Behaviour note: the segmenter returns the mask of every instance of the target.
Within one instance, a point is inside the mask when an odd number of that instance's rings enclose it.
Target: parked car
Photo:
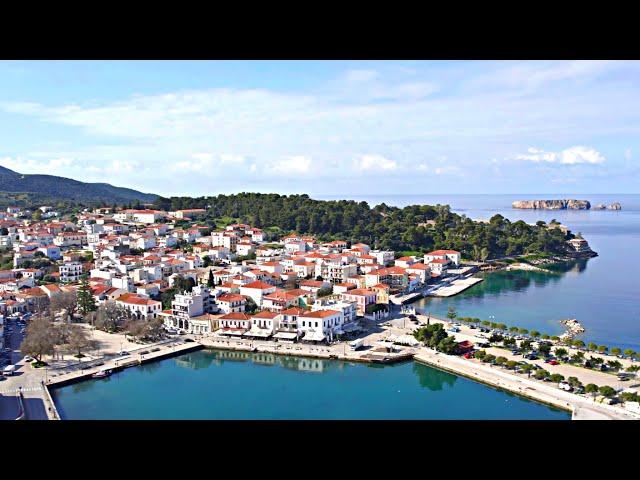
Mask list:
[[[547,363],[549,363],[551,365],[559,365],[559,362],[556,360],[548,360]]]
[[[35,359],[34,358],[28,355],[26,356],[25,356],[23,360],[26,362],[31,362]]]

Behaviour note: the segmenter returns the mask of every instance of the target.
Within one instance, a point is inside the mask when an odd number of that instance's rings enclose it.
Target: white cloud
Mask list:
[[[11,157],[7,156],[0,159],[0,165],[10,169],[19,173],[36,174],[43,174],[56,175],[58,171],[70,168],[75,165],[75,159],[67,157],[52,158],[44,160],[36,160],[32,158],[25,158],[20,156],[16,157]]]
[[[356,159],[356,168],[362,171],[379,170],[388,171],[397,169],[398,166],[396,161],[388,159],[380,155],[370,154],[362,155]]]
[[[574,165],[577,164],[600,164],[606,161],[605,157],[594,148],[582,146],[574,146],[558,152],[551,152],[532,147],[528,149],[528,153],[514,156],[516,160],[530,161],[538,163],[542,162]]]
[[[572,165],[605,163],[611,171],[625,160],[604,146],[629,144],[640,132],[640,82],[635,82],[640,62],[471,62],[451,64],[413,62],[410,75],[387,63],[319,78],[312,90],[277,91],[260,88],[247,89],[209,88],[120,97],[116,100],[84,100],[81,96],[66,104],[0,103],[9,126],[14,115],[30,116],[33,125],[52,123],[58,144],[38,139],[32,148],[47,152],[39,156],[9,144],[0,154],[8,167],[24,173],[49,173],[89,181],[100,181],[152,191],[161,188],[167,193],[202,194],[210,191],[211,179],[224,178],[227,189],[242,189],[256,178],[273,191],[288,188],[287,179],[307,174],[296,186],[314,192],[328,191],[353,178],[354,172],[377,174],[362,190],[380,190],[394,171],[412,171],[437,175],[454,174],[450,167],[457,166],[459,177],[468,179],[474,190],[479,175],[491,176],[496,164],[514,166],[503,171],[505,181],[518,180],[506,188],[531,185],[531,169],[513,165],[513,159],[547,165]],[[589,145],[597,135],[599,151],[589,147],[573,147],[562,150],[521,149],[529,145]],[[190,181],[172,181],[183,171]],[[262,80],[256,76],[254,84],[260,85]],[[484,75],[489,82],[477,82]],[[311,172],[323,177],[322,183]],[[292,157],[291,152],[305,152]]]
[[[301,155],[297,155],[295,156],[289,156],[284,158],[269,165],[269,170],[274,173],[281,174],[304,174],[309,172],[312,164],[312,159],[309,157]]]

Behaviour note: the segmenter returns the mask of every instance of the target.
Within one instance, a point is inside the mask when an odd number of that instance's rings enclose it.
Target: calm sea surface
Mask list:
[[[568,414],[459,377],[411,362],[385,367],[235,352],[238,360],[232,360],[229,352],[201,351],[126,370],[106,379],[89,381],[55,390],[53,394],[62,416],[69,419],[569,419]],[[635,277],[640,271],[640,195],[479,195],[365,196],[313,197],[322,199],[347,198],[367,201],[372,206],[383,202],[400,207],[411,204],[449,204],[454,211],[474,219],[487,219],[498,212],[513,221],[521,219],[530,223],[555,218],[575,232],[581,232],[600,257],[557,267],[555,275],[526,272],[499,272],[485,275],[485,281],[457,296],[447,299],[426,299],[415,305],[426,312],[444,315],[449,305],[454,305],[460,315],[477,317],[539,330],[551,334],[563,331],[558,321],[565,318],[577,318],[587,329],[584,339],[602,344],[640,349],[640,291]],[[592,204],[620,201],[623,211],[535,211],[510,209],[511,202],[518,199],[545,199],[550,198],[574,198],[590,200]]]
[[[254,353],[203,350],[125,370],[105,379],[87,381],[51,391],[63,419],[524,419],[567,420],[570,414],[413,362],[407,362],[391,366],[380,366]]]
[[[529,272],[498,272],[485,275],[485,280],[460,295],[445,299],[429,298],[415,304],[418,309],[438,315],[444,315],[450,305],[455,306],[459,315],[477,317],[507,324],[532,328],[551,334],[564,331],[558,321],[567,318],[577,318],[587,330],[582,339],[612,346],[640,349],[640,236],[640,195],[613,194],[609,195],[570,194],[554,195],[429,195],[349,196],[345,198],[368,202],[371,207],[381,203],[401,207],[412,204],[449,204],[454,212],[476,219],[488,219],[497,212],[514,222],[519,219],[532,223],[539,220],[549,221],[555,218],[576,233],[580,231],[600,256],[557,268],[558,274],[552,275]],[[594,206],[599,203],[609,204],[618,201],[622,204],[622,211],[568,211],[520,210],[511,208],[511,202],[520,199],[557,199],[561,198],[587,199]],[[317,196],[322,199],[335,199],[340,197]]]

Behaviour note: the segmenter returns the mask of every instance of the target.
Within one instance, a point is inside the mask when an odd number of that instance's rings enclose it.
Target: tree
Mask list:
[[[577,348],[584,348],[585,346],[585,342],[581,340],[574,340],[572,343],[573,346]]]
[[[51,297],[51,310],[54,312],[64,311],[66,316],[66,321],[72,321],[78,309],[78,298],[75,292],[62,291],[59,293]]]
[[[582,384],[577,377],[573,376],[570,376],[567,380],[567,381],[572,387],[576,388],[582,386]]]
[[[44,355],[51,355],[54,351],[56,335],[54,329],[51,319],[45,316],[34,316],[30,321],[27,327],[25,337],[20,347],[21,353],[25,355],[29,355],[33,357],[40,363]]]
[[[552,341],[556,341],[556,342],[560,340],[559,336],[555,335],[552,335],[551,338]]]
[[[539,369],[534,373],[534,377],[538,380],[542,380],[546,379],[549,375],[549,372],[543,369]]]
[[[125,322],[124,326],[125,334],[137,340],[142,340],[147,334],[147,325],[145,320],[141,320],[130,318]]]
[[[215,286],[214,278],[212,270],[210,269],[209,271],[207,283],[207,287],[212,288]]]
[[[520,366],[520,371],[524,372],[522,373],[527,373],[528,376],[530,376],[530,373],[533,369],[532,365],[528,364],[524,364]]]
[[[591,394],[592,394],[593,397],[599,390],[599,387],[595,384],[594,383],[590,383],[585,386],[585,392]]]
[[[82,352],[96,347],[97,343],[90,338],[86,329],[81,326],[82,325],[70,325],[70,330],[68,335],[66,344],[69,351],[74,353],[77,358],[84,356]]]
[[[450,350],[452,345],[451,342],[441,343],[441,342],[449,337],[448,333],[444,329],[444,325],[439,323],[437,324],[431,324],[417,329],[414,333],[414,337],[428,346],[435,349],[442,348],[440,349]]]
[[[619,361],[615,360],[610,360],[606,362],[609,367],[610,368],[615,371],[619,371],[623,366]]]
[[[520,342],[520,348],[525,351],[527,351],[531,349],[532,343],[530,340],[524,340]]]
[[[210,256],[206,255],[205,257],[204,255],[203,267],[206,268],[207,268],[213,265],[213,262]]]
[[[624,352],[623,352],[626,357],[632,357],[634,353],[633,349],[627,348],[629,349],[625,349]]]
[[[606,353],[608,351],[608,347],[604,345],[599,345],[598,348],[597,347],[599,353]]]
[[[509,328],[509,332],[512,333],[517,333],[519,329],[518,328],[518,327],[513,326]]]
[[[245,310],[246,313],[251,314],[255,313],[258,309],[258,305],[255,302],[251,297],[246,297]]]
[[[90,312],[95,311],[97,308],[94,297],[92,293],[86,276],[83,276],[79,287],[77,291],[77,298],[78,310],[83,314],[81,315],[86,315]]]
[[[588,350],[593,351],[594,351],[599,347],[593,342],[589,342],[587,346]]]
[[[486,355],[486,352],[483,350],[479,350],[475,352],[474,353],[474,358],[482,360]]]
[[[555,355],[559,358],[565,357],[568,353],[568,352],[565,348],[559,347],[554,350]]]
[[[524,328],[519,328],[518,331],[520,334],[524,335],[529,333],[528,329]]]
[[[617,347],[613,347],[611,350],[611,354],[616,356],[620,355],[621,351],[621,349]]]
[[[487,363],[493,363],[495,362],[496,358],[494,355],[490,354],[487,354],[483,357],[482,362]]]
[[[157,317],[147,322],[147,337],[151,339],[152,341],[156,341],[164,337],[164,323],[161,318]]]
[[[538,351],[546,357],[549,356],[551,350],[551,346],[547,344],[540,344],[538,348]]]
[[[535,338],[539,337],[540,336],[540,332],[536,330],[532,330],[530,333],[531,336]]]
[[[505,365],[507,362],[507,358],[503,356],[498,356],[495,361],[495,364],[501,366]]]
[[[95,326],[96,328],[112,333],[117,331],[121,328],[128,316],[128,311],[123,307],[118,305],[113,301],[107,301],[98,308],[96,313]]]
[[[611,398],[616,395],[616,390],[609,386],[604,385],[606,386],[603,386],[599,387],[598,391],[599,393],[607,398]]]
[[[447,318],[452,321],[457,317],[457,313],[455,308],[453,306],[449,306],[448,309],[447,314]]]
[[[554,373],[549,376],[550,381],[554,383],[559,383],[565,379],[566,378],[562,375],[557,373]]]
[[[508,360],[506,363],[506,367],[510,370],[516,369],[515,368],[518,364],[519,363],[513,360]]]
[[[331,287],[326,287],[324,288],[320,288],[317,292],[317,297],[319,298],[327,296],[332,294],[333,291]]]

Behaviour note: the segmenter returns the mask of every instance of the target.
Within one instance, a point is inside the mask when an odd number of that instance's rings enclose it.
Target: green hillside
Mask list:
[[[158,195],[143,193],[132,189],[117,187],[104,183],[86,183],[58,176],[34,174],[30,175],[18,173],[0,166],[0,206],[14,204],[21,206],[36,203],[56,203],[60,201],[66,201],[93,204],[106,203],[111,204],[115,203],[119,204],[138,201],[143,202],[153,202]]]

